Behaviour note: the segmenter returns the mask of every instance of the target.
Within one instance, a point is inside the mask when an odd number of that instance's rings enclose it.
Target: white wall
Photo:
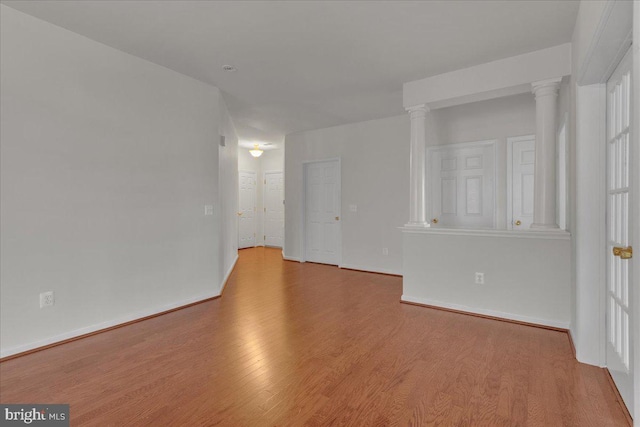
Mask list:
[[[218,148],[219,164],[219,179],[220,227],[219,233],[222,239],[219,239],[220,261],[221,267],[219,273],[221,286],[223,286],[231,272],[238,258],[238,223],[237,218],[239,185],[238,180],[238,139],[235,127],[226,105],[224,98],[221,94],[219,97],[220,119],[219,134],[225,137],[225,145]]]
[[[300,234],[302,181],[302,162],[337,157],[342,157],[342,195],[343,265],[374,271],[393,272],[398,274],[402,273],[402,238],[396,229],[408,221],[409,165],[409,120],[407,115],[390,118],[357,123],[325,129],[286,135],[285,216],[285,256],[294,259],[301,259],[301,238]],[[426,115],[427,140],[428,146],[493,139],[497,140],[496,186],[497,222],[499,228],[506,228],[506,137],[535,134],[535,101],[531,93],[512,96],[435,110]],[[358,205],[358,213],[348,212],[351,204]],[[384,247],[389,248],[389,256],[381,255]]]
[[[568,329],[571,318],[570,303],[571,296],[570,281],[570,242],[568,234],[560,232],[551,233],[500,231],[489,230],[478,233],[461,230],[458,234],[434,230],[421,233],[404,231],[405,274],[403,280],[403,300],[555,327]],[[475,284],[475,272],[484,273],[484,285]]]
[[[221,218],[218,169],[219,97],[218,89],[114,49],[1,5],[1,213],[1,307],[1,351],[3,356],[219,294],[221,282],[219,222]],[[39,292],[55,291],[55,306],[39,309]],[[214,216],[203,216],[205,204],[214,204]]]
[[[398,228],[407,222],[409,203],[409,120],[407,115],[388,118],[287,135],[285,145],[285,256],[292,259],[301,259],[301,227],[303,179],[302,172],[303,162],[341,157],[342,161],[342,263],[345,267],[400,274],[402,267],[402,239]],[[357,212],[349,212],[350,204],[357,204]],[[385,247],[389,249],[389,255],[383,255],[382,251]]]
[[[264,150],[263,154],[257,158],[250,155],[249,149],[242,147],[237,148],[238,162],[238,171],[250,171],[256,173],[256,235],[256,246],[264,246],[264,173],[274,171],[284,171],[284,147],[279,147],[274,149]],[[238,240],[236,235],[236,241]]]
[[[280,147],[276,149],[265,150],[263,154],[260,158],[263,172],[278,171],[284,171],[284,147]]]

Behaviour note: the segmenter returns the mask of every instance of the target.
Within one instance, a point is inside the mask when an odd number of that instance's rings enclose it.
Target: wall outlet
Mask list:
[[[350,204],[349,207],[349,211],[352,212],[357,212],[357,205],[354,204]]]
[[[383,255],[388,255],[389,253],[389,252],[388,248],[383,248],[382,251]]]
[[[480,272],[476,272],[475,275],[475,284],[485,284],[484,273]]]
[[[50,291],[46,292],[40,293],[40,308],[42,308],[55,305],[54,304],[54,293],[53,291]]]
[[[213,205],[205,205],[204,208],[204,215],[207,216],[213,215],[213,209],[214,209]]]

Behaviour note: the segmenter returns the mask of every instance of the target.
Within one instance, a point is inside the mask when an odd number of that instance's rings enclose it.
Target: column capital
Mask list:
[[[532,89],[532,93],[536,96],[552,95],[553,94],[557,95],[560,85],[562,77],[558,77],[556,78],[548,79],[535,82],[531,82]]]
[[[421,104],[417,105],[406,108],[406,111],[409,112],[411,118],[417,118],[422,116],[423,118],[426,114],[426,113],[430,111],[427,105],[425,104]]]

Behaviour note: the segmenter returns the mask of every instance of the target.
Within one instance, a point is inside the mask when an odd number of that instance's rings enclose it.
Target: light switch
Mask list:
[[[205,205],[204,208],[204,212],[205,216],[208,216],[213,215],[213,209],[214,209],[213,205]]]
[[[354,204],[350,204],[349,207],[349,211],[352,212],[357,212],[357,205]]]

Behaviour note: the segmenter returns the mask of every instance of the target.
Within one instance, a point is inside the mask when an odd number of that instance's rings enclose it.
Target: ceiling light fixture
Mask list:
[[[249,150],[250,154],[254,157],[259,157],[263,154],[263,150],[259,149],[259,144],[254,144],[254,148],[251,150]]]
[[[231,65],[223,65],[222,68],[225,72],[233,72],[237,71],[237,68]]]

